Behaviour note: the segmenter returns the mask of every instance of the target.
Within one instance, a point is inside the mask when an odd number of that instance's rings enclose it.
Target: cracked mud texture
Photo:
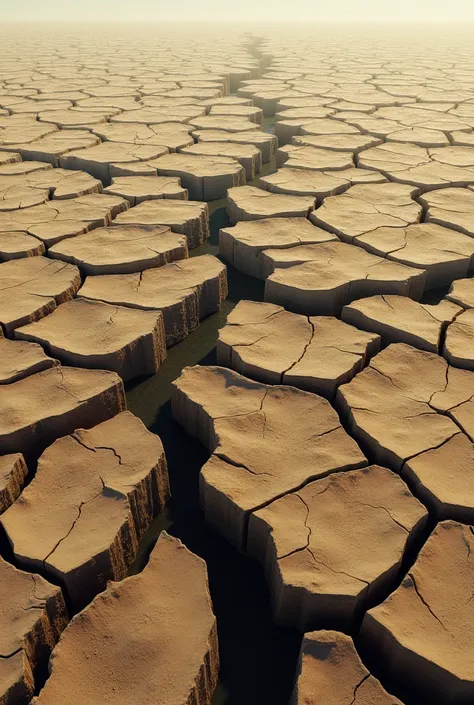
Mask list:
[[[244,273],[264,280],[268,274],[263,268],[263,261],[262,252],[268,248],[290,248],[298,245],[325,242],[337,240],[336,236],[321,229],[311,224],[307,218],[299,217],[280,217],[276,218],[266,218],[248,221],[241,221],[232,227],[227,227],[219,230],[219,254],[234,267]]]
[[[379,184],[356,184],[341,195],[326,198],[321,207],[311,215],[311,221],[315,224],[337,234],[344,242],[351,242],[354,238],[381,227],[398,227],[403,228],[420,220],[422,212],[421,206],[412,199],[417,190],[411,187],[399,184],[387,183]]]
[[[181,152],[162,156],[158,159],[149,162],[149,165],[156,169],[159,176],[176,176],[180,178],[182,186],[188,190],[190,198],[196,201],[208,201],[220,199],[225,197],[228,189],[244,185],[246,180],[245,171],[236,159],[229,156],[212,156],[196,154],[189,154]]]
[[[291,705],[320,705],[323,701],[325,705],[402,705],[401,701],[387,692],[376,678],[366,669],[359,656],[350,637],[339,632],[322,630],[306,633],[303,638],[298,671],[298,677]]]
[[[470,309],[459,315],[453,323],[448,328],[443,348],[443,354],[450,364],[455,366],[460,367],[474,371],[474,310]]]
[[[121,214],[113,221],[113,225],[141,225],[148,226],[165,225],[170,227],[174,232],[186,235],[189,248],[197,247],[205,242],[209,237],[209,211],[207,203],[191,201],[177,201],[169,199],[161,199],[157,200],[146,201]]]
[[[122,225],[96,229],[92,232],[84,233],[73,238],[68,238],[53,246],[48,251],[48,257],[68,262],[77,266],[86,275],[113,274],[130,274],[161,266],[170,262],[188,257],[187,237],[173,232],[169,226]]]
[[[407,547],[421,532],[428,516],[426,508],[410,494],[404,482],[389,470],[376,465],[349,472],[341,472],[308,484],[298,491],[288,494],[250,515],[248,528],[247,551],[261,562],[271,589],[275,617],[280,622],[293,625],[302,631],[332,627],[347,631],[353,630],[368,607],[379,602],[394,585]]]
[[[178,122],[170,123],[158,125],[149,125],[138,123],[130,123],[122,124],[106,123],[95,126],[92,131],[102,139],[107,141],[140,145],[160,146],[167,148],[171,152],[177,151],[178,148],[193,144],[193,140],[190,134],[192,127]]]
[[[171,177],[159,176],[125,176],[113,178],[110,186],[104,189],[104,193],[121,197],[129,201],[131,207],[135,206],[144,201],[149,200],[164,199],[188,200],[188,189],[182,188],[180,179]]]
[[[448,227],[468,235],[474,238],[474,191],[469,189],[451,188],[446,189],[436,190],[423,195],[419,200],[426,209],[426,221]]]
[[[269,163],[275,157],[278,145],[278,141],[275,135],[262,132],[257,130],[241,134],[235,133],[230,133],[220,129],[214,130],[195,130],[191,133],[197,140],[198,144],[211,142],[212,143],[218,143],[241,144],[245,145],[250,144],[259,149],[262,155],[262,160],[264,164]]]
[[[28,473],[28,469],[21,453],[0,456],[0,515],[18,498],[23,488],[26,477]]]
[[[13,210],[39,204],[50,199],[58,200],[75,198],[102,191],[102,183],[84,171],[71,171],[64,169],[55,169],[51,168],[18,175],[0,176],[0,206],[2,210]],[[28,202],[28,193],[38,193],[38,198],[36,202]],[[25,205],[24,199],[26,195],[27,200]]]
[[[0,385],[0,454],[21,452],[27,457],[36,457],[57,438],[68,434],[80,427],[89,428],[125,409],[125,396],[122,380],[114,372],[56,366],[7,385]]]
[[[441,287],[449,284],[454,280],[466,276],[474,261],[474,239],[455,230],[432,223],[417,223],[404,228],[380,227],[352,239],[352,244],[361,246],[369,252],[403,264],[421,269],[425,269],[427,274],[425,288],[430,289]]]
[[[450,366],[442,357],[399,343],[391,345],[372,359],[367,367],[349,383],[339,388],[336,397],[336,405],[349,428],[361,445],[375,461],[402,472],[414,494],[419,496],[436,515],[470,522],[473,517],[473,500],[471,488],[472,460],[474,431],[473,420],[474,376],[472,372]]]
[[[226,326],[220,330],[217,345],[217,361],[219,365],[232,368],[243,375],[268,384],[288,384],[323,396],[329,399],[333,397],[338,386],[349,381],[368,363],[369,359],[379,351],[380,339],[378,335],[361,331],[332,317],[307,317],[285,311],[282,307],[267,303],[241,300],[228,316]]]
[[[422,304],[414,301],[408,297],[391,295],[379,295],[355,301],[343,307],[341,315],[342,320],[360,329],[373,332],[381,336],[385,345],[400,342],[434,353],[441,354],[446,330],[450,336],[451,325],[455,325],[458,316],[462,313],[463,309],[455,304],[445,300],[435,305]]]
[[[94,276],[87,277],[79,292],[79,296],[116,305],[147,310],[160,310],[163,314],[167,347],[171,346],[182,340],[199,325],[200,320],[220,309],[222,302],[227,297],[227,276],[226,267],[213,255],[203,255],[196,257],[172,262],[156,269],[149,269],[143,272],[133,274]]]
[[[48,247],[65,238],[72,237],[97,227],[110,225],[112,218],[129,207],[128,202],[121,198],[104,194],[98,194],[94,193],[76,198],[49,201],[40,205],[9,212],[0,213],[0,232],[7,231],[17,231],[26,233],[34,236],[40,240]]]
[[[0,337],[0,385],[11,383],[38,372],[52,367],[58,365],[58,361],[48,356],[39,344],[14,340],[10,340],[6,338]]]
[[[36,322],[17,328],[14,334],[16,339],[40,343],[51,356],[72,367],[83,367],[114,371],[124,380],[156,373],[166,356],[166,345],[163,315],[158,311],[147,311],[112,305],[99,301],[78,298],[67,302],[58,307],[49,315]]]
[[[224,143],[222,142],[200,142],[189,146],[178,149],[182,154],[206,156],[223,156],[236,159],[244,169],[247,181],[251,181],[260,170],[262,165],[262,153],[257,147],[251,144]],[[158,163],[157,168],[161,167]]]
[[[454,281],[450,288],[449,292],[446,296],[447,299],[461,306],[466,309],[474,308],[474,278],[467,278]]]
[[[81,284],[80,272],[77,267],[57,261],[53,261],[45,257],[38,256],[18,259],[0,264],[0,323],[8,336],[13,336],[14,329],[20,326],[35,321],[52,312],[56,306],[69,300],[76,294]]]
[[[276,194],[251,186],[229,189],[227,193],[227,213],[233,226],[240,221],[249,221],[264,218],[289,217],[308,217],[315,207],[315,198],[309,197]]]
[[[19,566],[26,570],[45,573],[53,582],[62,586],[75,613],[87,605],[97,593],[105,589],[108,581],[123,579],[136,556],[141,539],[169,497],[169,485],[166,461],[162,444],[158,436],[148,431],[140,420],[126,411],[88,430],[78,429],[71,435],[58,439],[39,458],[35,476],[16,502],[1,517],[2,524]],[[55,496],[54,513],[50,508],[48,497]]]
[[[470,703],[474,697],[473,622],[474,602],[472,598],[474,563],[474,541],[473,528],[450,521],[440,523],[435,529],[399,588],[384,602],[367,613],[362,624],[361,639],[382,655],[396,680],[408,686],[414,695],[428,697],[434,705],[441,703]]]
[[[68,618],[64,601],[60,588],[49,583],[40,576],[18,570],[0,557],[0,578],[2,586],[2,598],[0,608],[0,699],[3,705],[28,705],[34,693],[35,683],[35,673],[38,668],[44,667],[50,652],[57,641],[62,630],[67,626]]]
[[[265,286],[265,300],[281,305],[290,310],[307,315],[339,315],[343,306],[357,299],[379,294],[395,294],[412,298],[416,300],[420,299],[424,290],[426,275],[425,271],[409,267],[371,254],[363,250],[342,242],[334,241],[314,245],[310,244],[281,250],[267,249],[262,256],[262,268],[267,275]]]
[[[18,150],[24,160],[30,160],[49,163],[55,167],[59,167],[59,158],[71,151],[87,148],[99,144],[100,139],[87,130],[60,130],[46,135],[36,140],[31,141],[25,144],[21,142],[15,145],[15,150]]]
[[[173,417],[192,435],[198,438],[212,454],[210,460],[202,468],[200,479],[201,503],[207,520],[232,543],[241,549],[245,547],[248,518],[250,513],[284,494],[298,489],[310,481],[333,472],[361,467],[366,464],[366,459],[355,443],[345,432],[336,413],[325,399],[289,386],[270,386],[249,380],[234,371],[219,367],[196,367],[185,368],[181,376],[173,383],[172,402]]]
[[[51,658],[51,674],[43,690],[33,702],[37,705],[76,705],[79,692],[82,705],[94,705],[98,702],[126,705],[139,702],[144,705],[186,703],[209,705],[217,682],[219,663],[216,622],[209,593],[206,564],[203,560],[192,553],[178,540],[162,532],[146,566],[142,572],[117,583],[113,583],[67,626]]]
[[[274,193],[290,194],[301,196],[311,196],[317,199],[319,205],[324,198],[346,192],[352,185],[369,182],[378,183],[385,181],[385,177],[377,173],[366,170],[353,168],[345,169],[337,173],[326,171],[315,171],[285,167],[272,174],[259,178],[259,187]]]

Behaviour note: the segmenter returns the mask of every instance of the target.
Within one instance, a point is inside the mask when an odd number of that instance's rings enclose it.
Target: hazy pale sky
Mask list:
[[[80,20],[175,21],[197,20],[208,21],[286,21],[293,20],[305,22],[344,21],[443,21],[459,22],[474,21],[474,0],[232,0],[232,2],[219,0],[0,0],[0,20],[5,21],[76,21]]]

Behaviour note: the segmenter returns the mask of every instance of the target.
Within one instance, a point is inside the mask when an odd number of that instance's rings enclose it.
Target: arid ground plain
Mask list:
[[[264,25],[244,28],[203,25],[45,25],[3,27],[0,41],[0,705],[470,705],[474,704],[474,129],[474,46],[470,29],[448,27]]]

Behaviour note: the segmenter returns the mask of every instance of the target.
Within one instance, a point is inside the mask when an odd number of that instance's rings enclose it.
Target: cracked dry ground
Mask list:
[[[25,27],[1,32],[0,59],[0,705],[131,705],[473,705],[474,691],[474,77],[471,37],[462,31],[315,27],[229,28],[96,27],[63,29],[45,25],[41,34]]]

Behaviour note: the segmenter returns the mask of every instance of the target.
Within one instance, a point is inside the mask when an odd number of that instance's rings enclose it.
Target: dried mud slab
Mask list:
[[[474,239],[458,231],[429,222],[412,224],[407,227],[380,227],[352,239],[352,243],[360,246],[372,253],[406,265],[426,270],[426,289],[441,287],[451,283],[455,279],[466,276],[474,260]]]
[[[60,169],[47,169],[35,171],[21,175],[0,176],[0,210],[14,210],[40,204],[52,199],[69,199],[103,191],[101,182],[85,172]]]
[[[201,142],[178,150],[184,154],[215,157],[216,156],[236,159],[245,170],[246,181],[249,181],[254,178],[256,173],[260,171],[262,163],[262,155],[259,149],[251,144],[243,144],[216,142]]]
[[[232,133],[243,133],[249,131],[254,131],[263,129],[260,125],[246,118],[230,116],[207,115],[194,118],[188,121],[193,126],[194,130],[209,130],[213,131],[217,130]]]
[[[45,448],[57,438],[72,432],[79,427],[88,428],[114,415],[125,408],[124,384],[114,372],[80,369],[56,366],[10,384],[0,386],[0,454],[20,452],[26,456],[38,456]]]
[[[275,135],[256,130],[250,131],[243,134],[227,132],[221,129],[211,130],[196,130],[191,133],[197,140],[199,144],[208,142],[215,143],[223,143],[247,145],[252,144],[261,151],[263,163],[268,163],[275,157],[278,145],[278,141]]]
[[[229,189],[227,193],[227,212],[232,224],[245,220],[254,220],[262,218],[289,217],[308,217],[315,207],[315,198],[309,197],[276,194],[251,186]]]
[[[193,554],[178,540],[162,532],[143,572],[111,585],[69,625],[53,654],[50,663],[51,675],[34,705],[76,705],[78,692],[84,705],[94,705],[98,702],[114,702],[118,705],[139,702],[145,705],[184,703],[209,705],[217,683],[219,664],[216,623],[209,592],[206,565],[202,559]]]
[[[322,630],[304,634],[300,656],[297,682],[290,705],[317,705],[322,702],[326,705],[376,705],[402,705],[401,701],[387,692],[376,678],[370,674],[363,664],[350,637],[339,632]]]
[[[467,278],[454,281],[450,288],[449,292],[446,296],[447,299],[462,306],[463,308],[468,309],[474,308],[474,278]]]
[[[416,562],[399,588],[381,604],[368,612],[363,621],[361,635],[363,642],[385,660],[394,681],[407,687],[415,697],[427,698],[435,705],[447,703],[468,703],[474,698],[473,644],[474,602],[471,598],[474,575],[474,537],[472,528],[449,521],[438,525],[421,551]]]
[[[23,488],[26,477],[28,473],[28,469],[21,453],[0,456],[0,515],[18,498]],[[2,679],[0,677],[0,684]]]
[[[317,199],[319,204],[326,197],[342,193],[355,184],[369,182],[382,183],[386,178],[376,172],[354,168],[335,173],[310,170],[289,168],[285,167],[272,174],[259,178],[259,187],[275,193],[291,194],[302,196],[312,196]]]
[[[182,187],[180,179],[171,177],[159,176],[126,176],[124,177],[117,177],[112,180],[112,184],[104,190],[104,193],[121,197],[126,199],[132,207],[146,200],[167,199],[188,200],[188,190]]]
[[[381,144],[381,140],[369,134],[334,134],[324,135],[306,134],[303,128],[302,133],[292,138],[291,142],[295,145],[304,145],[326,150],[333,150],[339,152],[348,152],[356,155],[371,147]]]
[[[452,365],[470,370],[474,370],[474,310],[470,309],[459,315],[453,323],[448,328],[442,354],[448,361]]]
[[[142,107],[137,110],[123,111],[122,113],[111,118],[109,122],[124,125],[122,124],[139,123],[149,126],[161,126],[167,123],[190,123],[195,124],[195,119],[204,119],[205,112],[205,108],[194,105],[182,105],[174,108]],[[254,128],[258,127],[254,123],[250,123]]]
[[[263,279],[269,274],[262,268],[263,262],[262,254],[266,248],[291,248],[303,244],[318,243],[337,240],[336,236],[314,226],[307,218],[299,217],[277,217],[238,222],[235,226],[219,229],[219,254],[237,269],[252,276]]]
[[[353,157],[351,153],[341,152],[324,149],[319,149],[311,146],[301,145],[288,145],[278,149],[277,154],[277,168],[281,167],[298,169],[322,171],[327,170],[342,170],[354,167]]]
[[[200,320],[219,310],[223,299],[227,297],[227,278],[226,267],[218,259],[211,255],[204,255],[167,264],[157,269],[149,269],[141,273],[120,275],[94,276],[87,278],[79,292],[79,296],[88,299],[106,302],[110,304],[152,311],[159,310],[163,313],[167,347],[171,346],[182,340],[199,325]]]
[[[341,315],[342,320],[360,329],[373,332],[381,336],[385,344],[401,342],[429,352],[440,354],[446,330],[450,331],[452,325],[457,326],[457,318],[463,309],[448,301],[442,301],[435,305],[422,304],[405,296],[387,295],[379,295],[359,300],[343,307]]]
[[[176,260],[180,260],[189,256],[186,236],[175,233],[168,226],[146,226],[122,225],[105,228],[99,228],[72,238],[68,238],[50,248],[48,252],[49,257],[74,264],[86,275],[107,274],[129,274],[160,266]]]
[[[196,367],[185,368],[180,378],[173,382],[172,403],[173,417],[192,435],[198,438],[212,453],[210,460],[203,466],[200,478],[201,502],[206,520],[234,545],[243,550],[245,546],[249,514],[280,496],[296,490],[309,481],[330,473],[357,468],[366,464],[366,460],[356,444],[344,431],[337,415],[325,399],[289,386],[271,386],[251,381],[232,370],[219,367]]]
[[[391,345],[372,359],[367,367],[348,384],[338,388],[336,403],[356,438],[370,450],[377,462],[399,471],[405,462],[441,446],[448,448],[454,438],[465,433],[472,438],[474,434],[472,419],[472,396],[474,392],[474,375],[469,371],[452,367],[441,357],[400,343]],[[433,471],[440,472],[439,466]],[[389,397],[390,404],[385,403]]]
[[[43,570],[49,578],[63,587],[75,612],[81,609],[105,588],[109,580],[123,580],[136,556],[139,542],[169,497],[169,486],[166,460],[162,444],[158,436],[148,431],[141,421],[129,412],[125,411],[89,430],[80,429],[54,442],[39,458],[36,474],[17,502],[2,515],[1,522],[18,563],[25,570]],[[54,494],[56,508],[51,512],[49,499]]]
[[[80,298],[65,302],[49,315],[40,320],[15,329],[15,339],[40,343],[50,355],[73,367],[82,367],[114,371],[124,380],[156,373],[166,356],[166,345],[163,318],[160,312],[139,310]]]
[[[2,165],[21,162],[22,159],[20,154],[13,152],[4,152],[0,151],[0,165]]]
[[[12,259],[18,259],[26,257],[31,257],[45,254],[46,248],[43,242],[35,237],[22,232],[0,232],[0,263],[8,261]]]
[[[77,235],[97,227],[109,225],[115,216],[129,207],[128,202],[119,197],[94,193],[76,198],[71,198],[63,200],[56,200],[33,207],[11,212],[0,213],[0,232],[13,231],[23,232],[32,235],[41,240],[48,247],[63,239]]]
[[[226,326],[220,330],[217,345],[217,364],[234,369],[243,375],[268,384],[288,384],[332,399],[339,384],[347,382],[365,366],[370,358],[379,351],[380,340],[378,335],[362,332],[332,317],[306,317],[286,311],[281,307],[267,303],[241,300],[228,316]]]
[[[188,190],[190,198],[197,201],[209,201],[224,198],[228,189],[243,185],[245,181],[245,170],[236,159],[224,156],[211,156],[188,154],[180,152],[166,155],[148,164],[157,169],[158,176],[176,176],[180,178],[182,185]]]
[[[11,383],[35,373],[49,368],[58,365],[58,361],[47,356],[40,344],[10,340],[6,338],[0,337],[0,385]]]
[[[474,158],[464,159],[463,147],[448,147],[437,149],[429,149],[413,144],[401,144],[393,142],[389,142],[364,151],[358,157],[358,166],[380,171],[391,180],[401,183],[410,184],[424,191],[455,186],[461,187],[474,183]]]
[[[267,249],[262,255],[262,269],[268,276],[265,286],[265,300],[281,305],[289,310],[307,315],[339,315],[342,307],[356,299],[378,294],[396,294],[410,297],[417,300],[422,296],[425,280],[425,272],[370,254],[361,249],[345,243],[335,241],[313,245],[303,245],[285,250]]]
[[[47,258],[38,256],[12,260],[0,265],[0,323],[6,335],[12,336],[15,328],[39,319],[53,311],[57,305],[71,299],[77,292],[81,284],[80,271],[74,266],[51,260]]]
[[[394,227],[403,228],[420,220],[422,213],[422,207],[412,199],[417,190],[407,185],[388,183],[380,184],[357,184],[341,195],[326,198],[320,208],[311,215],[311,220],[317,225],[337,234],[344,241],[351,242],[354,238],[381,227]]]
[[[3,705],[28,705],[34,693],[35,686],[34,675],[37,669],[45,667],[50,651],[58,640],[60,634],[67,625],[68,618],[61,589],[49,583],[40,576],[18,570],[0,557],[0,577],[3,595],[0,610],[0,700]]]
[[[247,551],[262,564],[271,589],[274,614],[279,623],[292,625],[303,631],[315,628],[327,628],[331,625],[345,631],[350,630],[369,606],[383,599],[396,580],[408,545],[420,534],[428,515],[426,508],[410,494],[404,482],[390,470],[374,465],[366,468],[340,473],[309,483],[295,493],[290,493],[252,514],[249,519]]]
[[[129,143],[103,142],[98,145],[76,151],[72,151],[60,158],[60,165],[65,168],[72,169],[79,169],[87,172],[102,181],[103,185],[110,184],[113,176],[120,175],[122,164],[126,168],[128,164],[143,162],[160,157],[168,152],[167,148],[155,146],[135,145]]]
[[[106,141],[134,144],[139,145],[165,147],[171,152],[176,151],[182,147],[193,144],[193,138],[190,136],[191,126],[177,122],[154,125],[149,125],[138,123],[129,123],[119,124],[107,123],[93,127],[93,133]]]
[[[459,231],[468,235],[474,238],[474,191],[462,188],[448,188],[433,191],[423,195],[419,200],[427,210],[426,217],[427,222],[435,223]]]
[[[197,247],[205,242],[209,237],[210,233],[208,204],[194,201],[175,201],[168,198],[142,202],[137,206],[119,215],[114,221],[113,225],[142,226],[151,226],[162,225],[169,226],[174,232],[186,235],[189,249]]]
[[[59,167],[59,160],[63,155],[76,150],[85,149],[96,145],[100,143],[100,138],[86,130],[61,130],[44,136],[39,139],[26,143],[19,143],[14,147],[21,155],[24,160],[31,160],[50,163],[55,167]]]

